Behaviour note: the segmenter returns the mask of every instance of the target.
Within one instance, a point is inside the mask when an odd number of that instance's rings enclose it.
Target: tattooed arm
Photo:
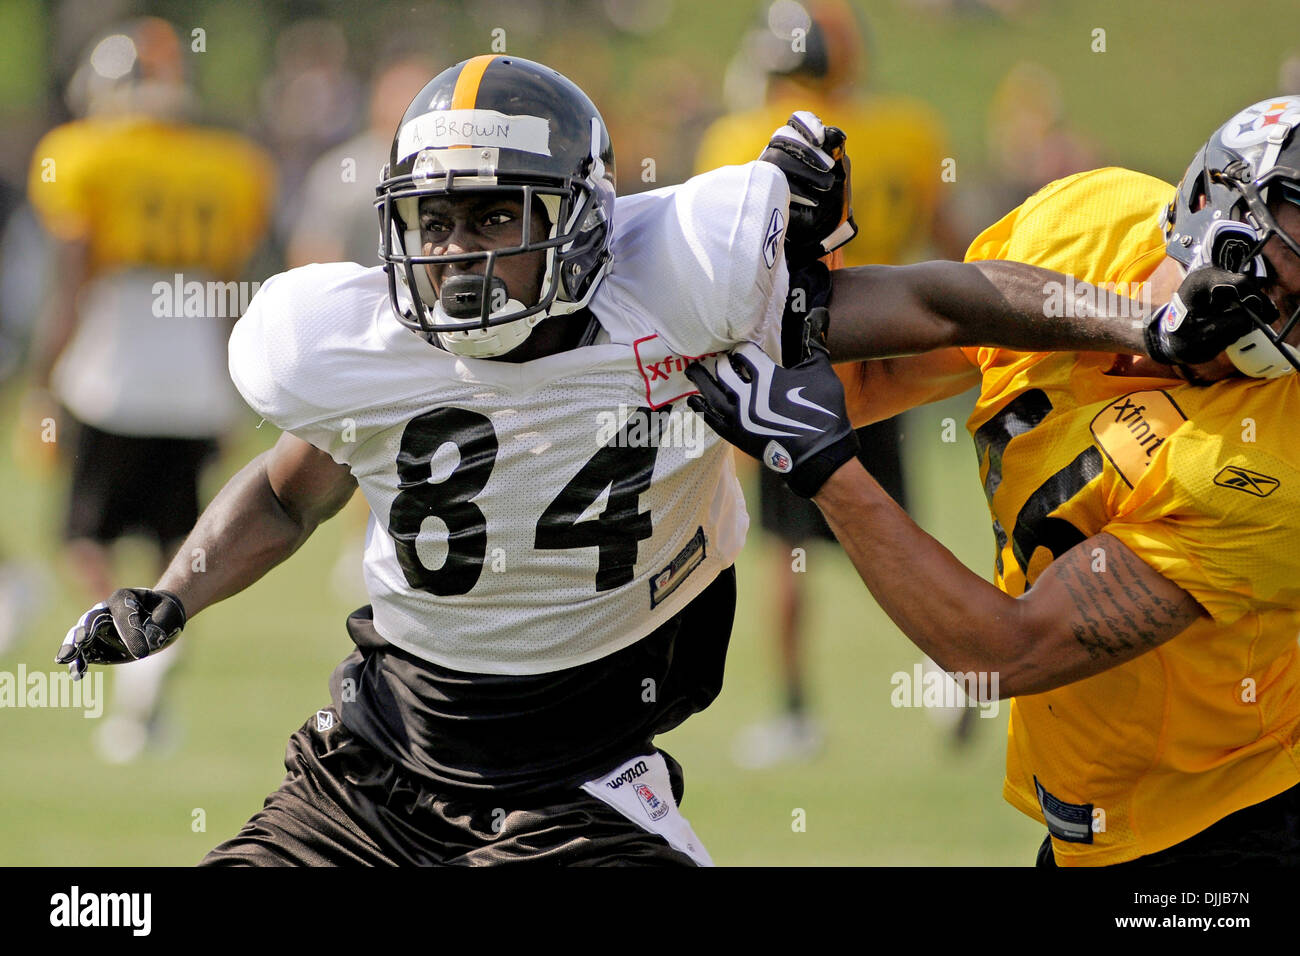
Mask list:
[[[903,632],[945,670],[997,672],[1000,697],[1039,693],[1094,675],[1140,655],[1179,634],[1205,612],[1187,593],[1148,566],[1118,539],[1104,533],[1085,540],[1052,563],[1023,597],[1013,598],[971,572],[942,545],[915,525],[855,460],[837,470],[815,499],[871,593]],[[1094,570],[1094,549],[1104,552],[1105,570]]]

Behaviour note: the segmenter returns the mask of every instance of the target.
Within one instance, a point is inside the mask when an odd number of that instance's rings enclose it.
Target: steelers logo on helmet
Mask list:
[[[1269,142],[1270,138],[1300,124],[1300,98],[1283,97],[1256,104],[1240,112],[1225,124],[1222,130],[1222,140],[1224,145],[1232,149],[1242,150]]]
[[[381,229],[380,257],[389,276],[390,299],[399,321],[455,354],[483,358],[501,356],[522,344],[535,326],[548,317],[575,312],[588,304],[609,264],[615,193],[614,155],[605,123],[588,97],[573,83],[549,67],[516,57],[489,54],[469,59],[439,74],[414,99],[398,127],[376,197]],[[520,201],[523,210],[521,238],[517,245],[426,255],[420,220],[420,200],[439,196],[454,202],[493,197]],[[537,301],[521,301],[497,270],[507,257],[544,252]],[[532,212],[545,210],[545,235],[535,234]],[[447,278],[435,285],[428,267],[442,267]],[[444,271],[457,263],[456,275]]]
[[[1211,136],[1192,160],[1163,216],[1167,254],[1189,270],[1206,264],[1267,279],[1271,274],[1263,250],[1274,237],[1300,257],[1300,237],[1282,228],[1273,213],[1279,202],[1300,203],[1300,95],[1280,95],[1255,104],[1237,113]],[[1300,352],[1285,341],[1300,320],[1300,309],[1276,330],[1263,317],[1250,313],[1257,328],[1225,351],[1243,374],[1265,378],[1300,371]]]

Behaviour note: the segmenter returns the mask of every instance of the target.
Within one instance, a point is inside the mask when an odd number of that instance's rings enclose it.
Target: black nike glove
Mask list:
[[[1277,316],[1277,310],[1262,290],[1258,277],[1206,265],[1190,270],[1169,304],[1156,311],[1148,321],[1144,331],[1145,345],[1149,356],[1159,362],[1171,365],[1193,365],[1207,362],[1256,328],[1250,313],[1271,324]]]
[[[828,353],[817,343],[809,359],[789,369],[779,366],[754,344],[748,343],[717,359],[715,375],[698,362],[687,367],[686,374],[701,393],[690,397],[687,402],[720,436],[784,477],[791,490],[804,497],[812,498],[835,471],[858,454],[859,441],[849,422],[842,387],[831,366]]]
[[[836,127],[824,127],[818,116],[806,111],[798,111],[791,116],[786,125],[776,130],[759,160],[774,164],[785,173],[791,195],[784,251],[792,271],[826,255],[853,239],[857,232],[851,209],[850,162],[844,147],[846,135]]]
[[[115,591],[106,602],[97,603],[69,630],[55,659],[57,663],[67,663],[74,680],[79,680],[88,669],[89,664],[118,664],[141,659],[166,647],[176,640],[186,623],[186,613],[178,597],[170,592],[135,588],[125,588]]]

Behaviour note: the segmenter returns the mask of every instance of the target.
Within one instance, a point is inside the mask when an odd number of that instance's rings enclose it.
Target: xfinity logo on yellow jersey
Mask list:
[[[1161,445],[1187,418],[1166,391],[1155,390],[1130,393],[1115,400],[1095,416],[1090,426],[1096,444],[1111,462],[1125,482],[1131,486],[1140,478]]]

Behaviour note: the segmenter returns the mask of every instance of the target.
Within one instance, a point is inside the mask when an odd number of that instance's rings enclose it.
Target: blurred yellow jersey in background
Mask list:
[[[981,394],[968,425],[974,436],[997,542],[997,585],[1011,595],[1021,595],[1054,558],[1091,535],[1108,532],[1198,601],[1208,613],[1176,638],[1120,666],[1052,691],[1012,699],[1004,797],[1020,810],[1048,824],[1060,865],[1102,865],[1123,862],[1179,843],[1225,816],[1300,784],[1300,654],[1300,375],[1269,381],[1238,379],[1198,388],[1174,380],[1108,375],[1115,356],[1092,353],[1023,353],[983,348],[963,350],[982,370]],[[1051,183],[974,240],[967,260],[1014,259],[1076,276],[1090,283],[1137,283],[1146,280],[1165,257],[1159,215],[1174,191],[1166,182],[1110,167]],[[1108,555],[1096,553],[1092,570],[1104,574]],[[1099,620],[1112,612],[1097,606]]]
[[[135,117],[93,118],[68,123],[49,132],[35,148],[29,178],[29,196],[45,227],[59,239],[88,242],[91,275],[131,268],[195,269],[224,280],[236,276],[266,232],[274,181],[273,164],[268,154],[234,132]]]
[[[707,130],[697,155],[697,173],[721,166],[742,164],[759,158],[776,128],[782,127],[795,110],[808,110],[818,115],[826,124],[841,128],[847,134],[846,147],[850,160],[853,211],[859,235],[843,249],[843,265],[896,264],[910,261],[918,254],[929,234],[938,203],[945,134],[936,113],[925,103],[905,97],[877,96],[858,99],[834,99],[809,92],[784,97],[756,110],[722,117]]]

